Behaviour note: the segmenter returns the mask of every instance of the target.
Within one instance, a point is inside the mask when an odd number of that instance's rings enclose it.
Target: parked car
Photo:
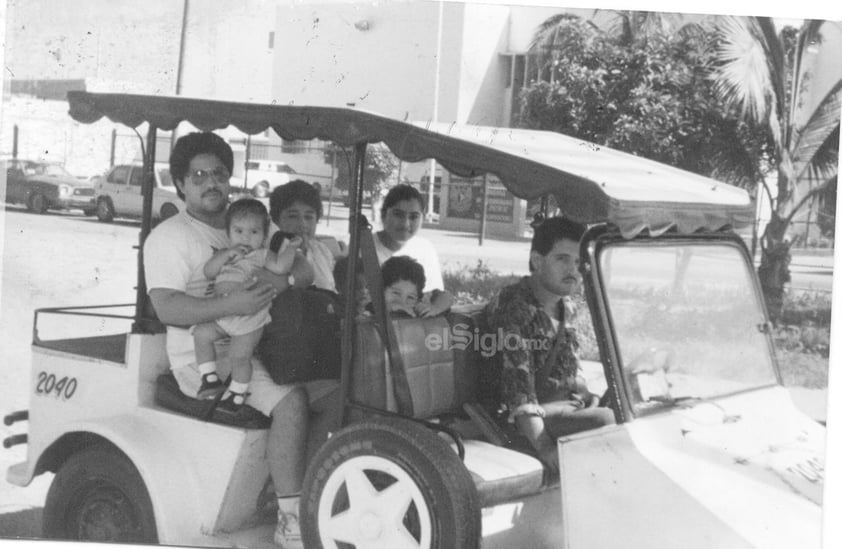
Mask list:
[[[141,187],[143,176],[143,164],[117,164],[101,176],[94,178],[96,197],[95,211],[98,219],[103,222],[110,222],[116,217],[125,217],[138,218],[142,216],[143,198]],[[152,215],[154,220],[162,220],[174,215],[183,208],[183,202],[178,196],[167,165],[163,164],[155,164],[155,181],[153,191]]]
[[[297,172],[293,168],[283,161],[269,160],[249,160],[246,164],[246,184],[253,195],[259,198],[264,198],[268,196],[274,188],[287,183],[292,180]]]
[[[39,213],[43,213],[50,209],[80,209],[87,215],[94,215],[96,208],[94,187],[88,182],[75,177],[59,164],[47,162],[18,159],[3,160],[6,168],[6,203],[25,204],[29,210]]]

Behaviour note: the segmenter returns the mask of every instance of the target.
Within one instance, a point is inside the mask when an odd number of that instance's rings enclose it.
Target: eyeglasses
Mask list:
[[[216,182],[227,182],[231,176],[230,172],[223,166],[219,166],[212,170],[198,169],[187,174],[196,184],[202,184],[208,181],[212,176]]]

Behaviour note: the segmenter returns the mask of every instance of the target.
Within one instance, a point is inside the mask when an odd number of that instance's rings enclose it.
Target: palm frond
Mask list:
[[[726,103],[737,105],[744,116],[754,121],[759,121],[765,118],[770,109],[772,98],[769,92],[773,85],[766,54],[767,50],[764,46],[762,34],[756,24],[750,19],[742,17],[724,16],[717,20],[716,28],[719,41],[717,57],[718,66],[715,71],[716,91]]]
[[[558,30],[558,26],[571,22],[580,20],[579,16],[565,13],[560,13],[552,16],[542,22],[535,30],[532,40],[529,45],[529,50],[535,50],[539,52],[548,46],[552,47],[557,40]]]
[[[840,108],[842,104],[842,79],[840,79],[827,93],[814,111],[798,134],[791,148],[793,152],[793,167],[795,176],[800,178],[813,163],[816,153],[827,141],[834,131],[838,133],[840,125]]]
[[[808,164],[806,174],[807,179],[813,181],[820,181],[838,176],[839,148],[839,142],[840,128],[838,124],[835,129],[815,152],[812,157],[812,161]]]

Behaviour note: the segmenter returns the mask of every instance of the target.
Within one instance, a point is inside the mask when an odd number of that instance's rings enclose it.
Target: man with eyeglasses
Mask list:
[[[144,267],[150,299],[160,320],[167,325],[167,352],[172,372],[184,394],[195,398],[201,382],[201,375],[197,367],[190,326],[232,315],[250,315],[269,305],[275,296],[292,285],[305,287],[312,283],[313,272],[303,257],[296,261],[290,274],[276,275],[261,269],[255,280],[223,296],[214,296],[212,281],[205,276],[202,268],[216,250],[230,247],[226,229],[226,215],[233,158],[231,147],[220,137],[208,131],[186,134],[178,139],[170,155],[170,171],[179,196],[184,200],[185,209],[157,226],[144,243]],[[252,358],[253,374],[246,403],[272,419],[267,442],[267,457],[279,507],[275,542],[286,548],[302,547],[298,522],[298,499],[304,474],[308,428],[314,445],[325,437],[331,414],[323,413],[309,426],[310,410],[327,412],[331,395],[318,393],[298,385],[276,385],[258,359]],[[321,386],[322,392],[332,391],[332,387]]]

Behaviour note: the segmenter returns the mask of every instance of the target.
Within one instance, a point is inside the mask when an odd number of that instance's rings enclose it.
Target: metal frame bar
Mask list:
[[[154,171],[157,137],[157,128],[150,124],[147,133],[147,139],[143,170],[144,176],[141,189],[143,200],[141,227],[139,238],[137,267],[138,271],[136,293],[135,321],[132,327],[132,333],[155,333],[154,322],[145,313],[151,309],[146,283],[143,260],[143,247],[146,239],[151,231],[153,198],[155,175]]]
[[[133,303],[125,304],[103,305],[86,306],[66,307],[39,308],[34,311],[34,315],[32,333],[33,333],[32,340],[36,345],[42,342],[38,334],[38,318],[41,313],[50,314],[59,314],[81,316],[88,316],[102,318],[111,318],[127,320],[134,320],[136,316],[99,313],[78,312],[86,310],[115,308],[130,307],[136,305]]]

